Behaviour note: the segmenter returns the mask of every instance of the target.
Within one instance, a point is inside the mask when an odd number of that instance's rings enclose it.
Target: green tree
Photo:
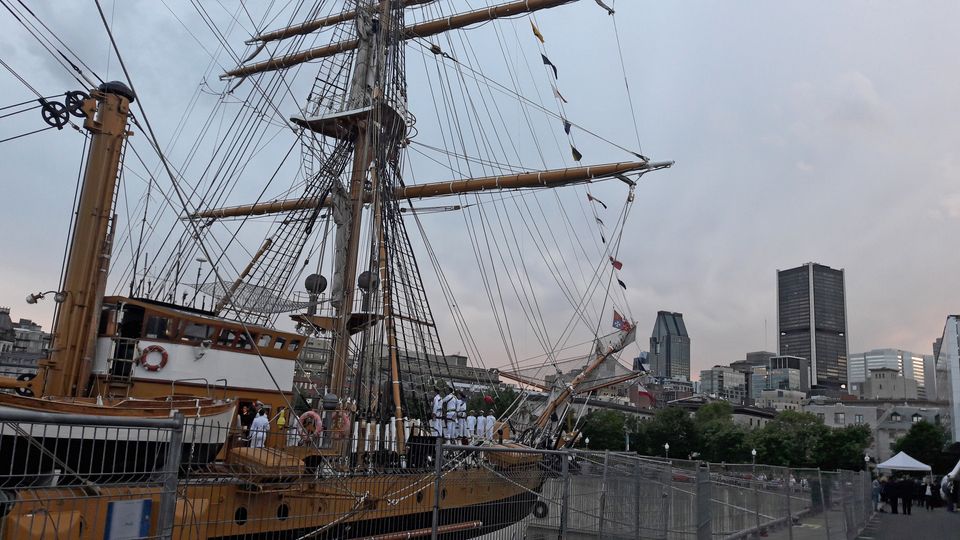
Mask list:
[[[581,430],[582,434],[581,443],[588,437],[590,441],[589,450],[609,450],[620,451],[624,450],[625,440],[625,426],[629,426],[628,416],[621,412],[610,410],[595,410],[584,417]]]
[[[504,385],[484,393],[474,394],[467,396],[467,409],[477,411],[487,411],[491,409],[495,411],[495,415],[499,417],[508,412],[508,410],[516,401],[519,394],[514,387]],[[492,397],[494,404],[490,404],[486,403],[485,396]]]
[[[695,414],[695,420],[698,426],[704,426],[713,421],[730,422],[732,423],[733,407],[729,402],[720,400],[705,404],[699,408]]]
[[[638,453],[654,456],[664,456],[664,443],[670,443],[669,456],[686,459],[694,452],[700,452],[699,446],[698,431],[695,423],[686,410],[676,407],[668,407],[658,411],[650,421],[643,423],[635,438]]]
[[[872,440],[871,429],[866,425],[852,425],[847,427],[829,429],[821,434],[820,438],[815,446],[815,452],[816,466],[828,470],[840,469],[857,470],[864,468],[863,457]]]
[[[797,467],[816,467],[818,462],[817,453],[819,441],[829,429],[814,414],[789,411],[781,411],[774,419],[751,433],[748,443],[757,450],[757,462],[774,465]]]
[[[942,425],[921,421],[912,425],[907,434],[897,440],[893,445],[893,450],[897,452],[904,451],[912,457],[926,464],[933,464],[947,443],[947,433]]]

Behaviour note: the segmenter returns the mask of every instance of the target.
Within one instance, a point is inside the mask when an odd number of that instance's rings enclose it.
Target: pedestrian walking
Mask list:
[[[929,511],[933,511],[933,491],[932,484],[928,479],[924,483],[924,504],[925,508]]]

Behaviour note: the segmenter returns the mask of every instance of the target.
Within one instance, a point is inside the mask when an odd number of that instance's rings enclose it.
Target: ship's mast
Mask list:
[[[113,201],[124,142],[131,133],[126,129],[129,106],[135,99],[133,92],[122,82],[103,83],[84,103],[83,110],[86,114],[84,126],[92,135],[65,272],[62,291],[66,295],[54,324],[51,357],[40,363],[38,386],[45,396],[77,396],[85,394],[95,348],[96,332],[110,263],[114,221]]]

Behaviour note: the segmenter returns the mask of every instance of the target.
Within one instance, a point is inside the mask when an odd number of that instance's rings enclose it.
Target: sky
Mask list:
[[[956,2],[692,2],[610,1],[617,11],[614,19],[588,0],[535,15],[548,54],[561,71],[557,83],[568,100],[567,117],[629,148],[638,147],[622,79],[627,74],[643,153],[656,160],[675,160],[675,167],[645,176],[639,185],[619,252],[629,312],[637,322],[642,348],[659,310],[682,312],[692,338],[692,372],[741,359],[747,351],[776,349],[776,271],[812,261],[845,270],[850,353],[889,346],[929,355],[947,314],[957,312],[955,277],[960,252],[952,247],[960,214],[957,143],[960,138],[960,37],[954,28],[960,9]],[[68,127],[0,143],[0,225],[6,233],[0,268],[0,305],[10,306],[13,314],[49,325],[51,304],[26,305],[26,294],[56,288],[83,140]],[[209,54],[222,45],[189,2],[110,2],[102,2],[141,98],[162,142],[172,138],[178,119],[205,76],[209,85],[218,84]],[[468,253],[453,229],[460,216],[423,217],[438,233],[431,237],[464,313],[477,320],[473,327],[488,365],[501,365],[498,335]],[[92,2],[36,6],[38,16],[99,74],[122,78]],[[45,96],[80,87],[9,14],[0,11],[0,57]],[[564,325],[570,307],[542,278],[535,289],[550,325]],[[522,37],[524,46],[512,49],[510,62],[539,61],[527,18],[496,23]],[[0,139],[44,127],[37,111],[0,119]],[[0,69],[0,107],[34,97],[7,71]],[[625,159],[624,155],[581,135],[586,162]],[[538,352],[534,337],[514,307],[510,312],[522,355]],[[441,302],[433,302],[448,353],[458,350],[457,335]],[[424,143],[437,141],[425,102],[411,98]],[[209,16],[225,29],[238,5],[226,0],[209,4]],[[411,48],[407,58],[411,89],[426,81],[419,52]],[[475,31],[477,49],[495,49],[496,31],[489,25]],[[620,202],[626,196],[623,184],[595,186],[600,197]],[[241,54],[245,23],[225,38]],[[487,76],[506,83],[510,72],[491,66]],[[533,152],[518,121],[515,127],[525,154]],[[443,173],[424,165],[422,180],[444,178]],[[549,92],[545,75],[536,70],[530,79]],[[191,148],[183,143],[169,151],[175,161]],[[128,196],[143,188],[131,177]],[[247,202],[241,190],[230,202]],[[621,71],[616,34],[626,70]],[[133,137],[145,149],[143,133]],[[538,120],[537,128],[557,130]]]

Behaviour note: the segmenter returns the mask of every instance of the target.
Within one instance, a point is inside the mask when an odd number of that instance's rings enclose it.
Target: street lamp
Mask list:
[[[669,450],[670,446],[668,442],[667,442],[663,445],[665,452],[665,458],[669,459]]]
[[[863,470],[867,471],[869,468],[870,458],[871,457],[867,454],[864,455],[865,469]]]
[[[41,292],[30,294],[26,297],[26,302],[31,305],[36,304],[38,300],[43,299],[46,295],[50,294],[54,294],[54,301],[59,304],[64,302],[66,299],[66,292],[58,291],[50,290],[52,291]]]
[[[590,440],[589,437],[585,437],[584,441],[585,443],[585,448],[589,449],[589,444]]]
[[[755,448],[751,450],[752,462],[752,464],[755,470],[756,461],[756,458],[757,452]]]

